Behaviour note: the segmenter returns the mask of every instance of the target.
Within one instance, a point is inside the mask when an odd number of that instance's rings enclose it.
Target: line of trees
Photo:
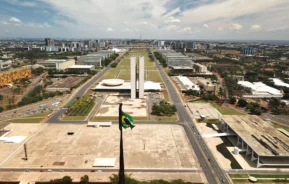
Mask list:
[[[154,54],[156,58],[161,64],[163,67],[167,67],[166,61],[164,60],[160,53],[156,52],[154,52]]]

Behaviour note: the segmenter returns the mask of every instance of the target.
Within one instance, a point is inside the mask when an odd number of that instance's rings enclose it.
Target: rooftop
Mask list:
[[[257,116],[247,115],[240,115],[242,116],[235,115],[230,116],[223,116],[223,121],[227,123],[230,128],[249,145],[249,147],[253,149],[255,153],[256,153],[260,156],[289,156],[289,138],[280,132],[272,126],[267,122],[263,121],[262,119]]]
[[[252,90],[252,94],[254,95],[271,96],[273,95],[282,97],[283,95],[279,90],[271,87],[261,82],[253,82],[253,83],[246,81],[239,81],[238,84],[244,87],[250,88]]]
[[[182,69],[192,70],[194,68],[190,66],[170,66],[171,68],[175,70]]]
[[[184,87],[188,90],[190,89],[198,91],[200,90],[200,87],[192,82],[188,77],[182,76],[177,76],[176,78],[181,82]]]
[[[89,69],[94,67],[94,65],[73,65],[69,67],[67,68],[69,69]]]
[[[119,82],[114,80],[119,80],[117,79],[107,79],[102,81],[94,88],[91,89],[94,90],[126,90],[130,90],[131,88],[131,82],[127,81],[125,81],[120,84],[116,85],[107,85],[109,81],[109,83],[110,84],[110,82]],[[152,90],[156,90],[160,91],[162,89],[160,83],[158,83],[150,81],[145,81],[144,84],[144,90],[148,91]]]
[[[69,61],[68,59],[49,59],[42,62],[38,62],[41,63],[61,63]]]

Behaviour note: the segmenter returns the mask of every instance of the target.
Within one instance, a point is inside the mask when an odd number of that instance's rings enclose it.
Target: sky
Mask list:
[[[0,0],[0,38],[7,37],[40,38],[48,37],[55,38],[118,38],[123,39],[127,38],[158,39],[209,39],[222,40],[226,39],[241,40],[288,40],[289,36],[289,0]]]

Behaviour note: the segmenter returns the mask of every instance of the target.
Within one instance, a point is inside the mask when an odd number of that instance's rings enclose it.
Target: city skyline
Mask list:
[[[289,6],[289,2],[284,0],[272,1],[265,2],[260,0],[253,1],[213,0],[209,1],[163,0],[158,0],[122,1],[122,4],[112,1],[77,1],[73,2],[66,0],[57,1],[43,0],[36,1],[30,0],[21,1],[19,0],[5,0],[0,2],[1,7],[0,16],[0,27],[2,30],[0,37],[42,38],[47,36],[61,38],[86,38],[90,37],[99,38],[132,38],[139,39],[141,34],[143,39],[201,39],[224,40],[280,40],[287,39],[289,35],[288,30],[289,26],[287,12]]]

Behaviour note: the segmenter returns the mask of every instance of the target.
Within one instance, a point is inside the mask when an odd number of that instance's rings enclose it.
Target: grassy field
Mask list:
[[[88,96],[82,96],[81,98],[77,99],[76,99],[69,105],[68,110],[67,116],[84,116],[88,115],[88,114],[91,110],[95,104],[95,99]]]
[[[51,112],[45,112],[43,113],[35,114],[33,115],[21,118],[18,118],[5,121],[5,122],[18,123],[39,123],[48,116]]]
[[[167,116],[155,116],[155,119],[156,121],[169,122],[177,121],[178,120],[178,116],[176,114],[169,117]]]
[[[204,100],[200,99],[196,100],[192,100],[188,102],[192,103],[208,103]]]
[[[157,82],[163,82],[163,81],[159,73],[159,71],[149,71],[148,73],[148,77],[150,81]]]
[[[120,69],[118,68],[112,68],[102,76],[98,81],[100,81],[104,79],[111,79],[115,78]]]
[[[118,79],[129,80],[130,80],[130,70],[124,69],[122,69],[118,76]]]
[[[219,123],[219,120],[217,119],[198,119],[197,122],[200,123],[209,123],[214,124]]]
[[[85,120],[87,116],[65,116],[60,120],[65,121],[71,120],[74,121],[80,121]]]
[[[0,101],[0,106],[4,108],[8,105],[9,105],[9,98],[5,97],[1,100]]]
[[[248,175],[246,174],[230,174],[228,175],[232,178],[248,178]]]
[[[168,89],[162,91],[162,92],[164,96],[165,100],[165,101],[170,102],[171,101],[167,90]]]
[[[211,103],[213,107],[217,109],[222,115],[245,115],[234,110],[227,107],[221,106],[215,103]]]
[[[272,123],[273,125],[273,127],[277,128],[281,128],[289,132],[289,127],[277,124]]]

